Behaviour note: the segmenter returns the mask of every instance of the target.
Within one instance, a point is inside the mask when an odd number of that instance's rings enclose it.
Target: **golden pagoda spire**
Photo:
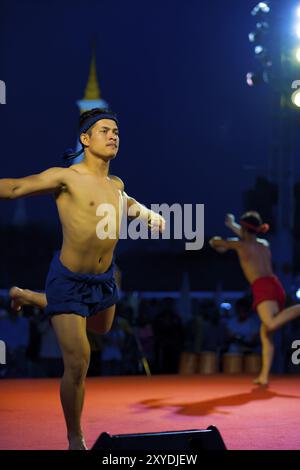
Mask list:
[[[96,64],[96,60],[95,47],[93,47],[93,50],[91,63],[89,76],[88,80],[84,94],[84,100],[96,100],[101,99],[101,93],[97,78]]]

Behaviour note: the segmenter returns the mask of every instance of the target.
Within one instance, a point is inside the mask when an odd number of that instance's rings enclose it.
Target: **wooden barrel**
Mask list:
[[[253,374],[257,374],[260,372],[262,363],[261,355],[257,353],[252,353],[250,354],[246,354],[244,357],[244,372],[246,373]]]
[[[210,374],[214,374],[218,372],[218,365],[217,356],[216,352],[206,351],[204,351],[199,354],[198,368],[197,372],[200,374],[204,374],[208,375]]]
[[[197,354],[189,352],[182,352],[180,357],[179,372],[180,375],[192,375],[196,373],[197,369]]]
[[[222,355],[222,360],[223,372],[226,374],[241,374],[243,371],[243,356],[242,354],[234,353],[226,353]]]

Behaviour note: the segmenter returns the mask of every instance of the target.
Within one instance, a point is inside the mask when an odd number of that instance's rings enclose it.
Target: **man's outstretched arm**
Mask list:
[[[23,178],[7,179],[0,179],[0,198],[5,199],[14,199],[25,196],[32,195],[45,194],[58,191],[66,185],[66,179],[67,169],[58,167],[56,168],[51,168],[39,174],[28,176]]]
[[[110,177],[114,182],[122,193],[125,202],[127,206],[127,216],[130,218],[135,218],[140,217],[143,222],[152,230],[156,231],[157,230],[163,232],[165,228],[165,219],[160,215],[149,209],[145,206],[132,197],[127,194],[124,190],[124,184],[120,178],[111,175]]]
[[[129,196],[124,192],[124,196],[126,197],[127,206],[128,210],[128,218],[134,218],[139,217],[151,230],[163,232],[165,229],[165,219],[159,214],[153,211],[137,201],[133,198]]]
[[[235,218],[233,214],[226,214],[225,219],[225,225],[231,230],[239,237],[241,237],[241,226],[237,223],[235,222]]]
[[[242,242],[238,239],[223,239],[220,237],[212,237],[209,242],[210,246],[216,250],[217,251],[222,253],[228,250],[229,249],[237,250],[242,246]]]

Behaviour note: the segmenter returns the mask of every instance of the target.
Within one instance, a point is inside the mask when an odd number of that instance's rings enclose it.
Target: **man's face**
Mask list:
[[[91,153],[106,160],[114,159],[118,151],[119,145],[119,133],[117,125],[115,121],[110,119],[100,119],[91,129],[90,134],[82,134],[81,139],[82,143],[88,147]]]

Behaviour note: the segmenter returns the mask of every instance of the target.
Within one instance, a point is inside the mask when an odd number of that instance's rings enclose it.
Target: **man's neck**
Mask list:
[[[92,173],[98,176],[105,177],[107,177],[109,172],[109,166],[110,162],[106,161],[99,157],[100,158],[94,157],[94,156],[87,153],[85,153],[84,160],[83,158],[82,164]]]

